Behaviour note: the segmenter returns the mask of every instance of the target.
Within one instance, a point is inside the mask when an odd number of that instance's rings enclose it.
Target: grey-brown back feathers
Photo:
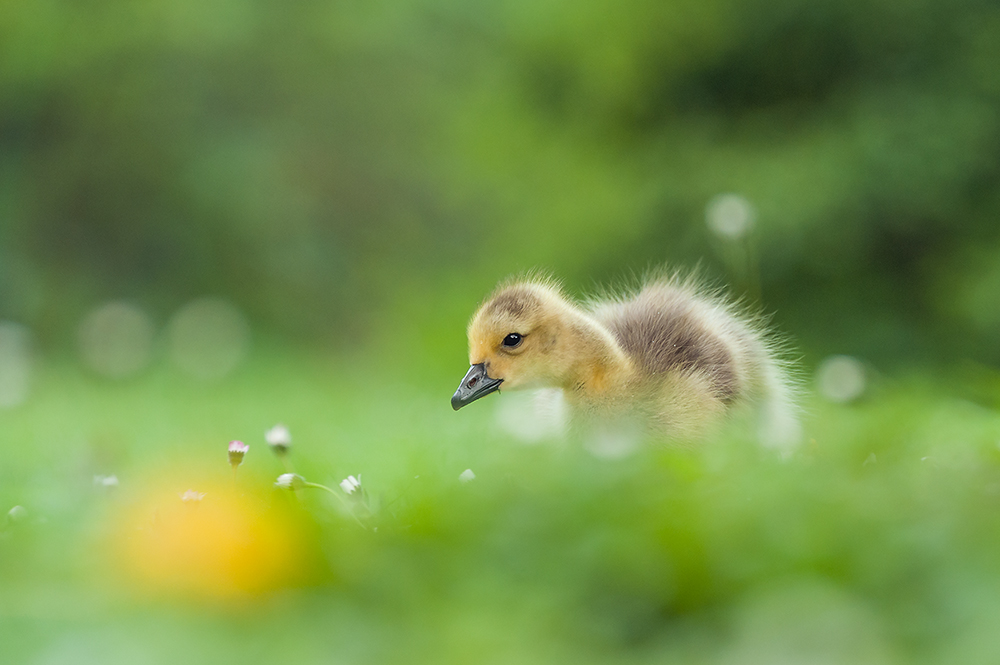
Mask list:
[[[787,452],[800,439],[794,383],[780,352],[781,347],[759,317],[743,312],[740,307],[695,279],[674,275],[651,278],[638,290],[623,297],[595,299],[588,302],[588,308],[596,320],[607,328],[649,381],[671,374],[691,375],[703,378],[715,399],[727,407],[750,404],[759,411],[759,434],[763,444]]]
[[[596,318],[610,330],[625,352],[649,376],[658,376],[670,371],[698,372],[709,378],[716,396],[725,403],[732,403],[739,395],[744,382],[736,366],[738,350],[726,344],[739,338],[738,326],[722,317],[713,316],[706,304],[693,298],[693,293],[676,285],[662,283],[648,286],[631,299],[600,306],[594,313]],[[733,340],[725,339],[724,332]],[[730,329],[721,331],[720,326]]]

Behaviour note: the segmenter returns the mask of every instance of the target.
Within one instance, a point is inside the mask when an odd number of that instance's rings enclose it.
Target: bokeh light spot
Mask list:
[[[112,301],[95,308],[85,317],[78,330],[78,344],[83,361],[93,371],[109,378],[122,379],[135,375],[146,367],[150,361],[154,336],[154,326],[149,316],[135,305],[121,301]]]
[[[821,395],[832,402],[843,403],[854,401],[862,395],[866,388],[866,375],[864,365],[858,360],[850,356],[838,355],[829,357],[820,364],[816,373],[816,380],[818,389]]]
[[[498,398],[495,413],[495,421],[501,429],[516,438],[519,442],[527,444],[536,444],[548,439],[559,438],[564,432],[567,417],[565,401],[561,390],[553,389],[544,389],[531,392],[516,392],[505,394]]]
[[[237,368],[246,357],[250,343],[250,330],[246,319],[239,309],[226,300],[214,298],[204,298],[188,303],[175,314],[169,323],[168,332],[170,357],[177,367],[187,374],[201,380],[221,379]]]
[[[756,213],[751,203],[743,196],[731,193],[725,193],[716,196],[710,200],[706,208],[706,222],[710,230],[719,237],[728,240],[737,240],[743,238],[753,227],[756,217]]]
[[[584,448],[596,458],[606,460],[620,460],[631,456],[639,450],[643,442],[641,429],[637,423],[626,421],[600,422],[590,429],[584,439]]]

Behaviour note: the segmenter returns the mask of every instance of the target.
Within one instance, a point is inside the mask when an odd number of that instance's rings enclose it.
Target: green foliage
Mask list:
[[[497,2],[156,2],[37,0],[0,3],[0,321],[8,338],[36,342],[26,402],[0,411],[0,509],[25,508],[0,522],[0,663],[344,662],[373,663],[971,663],[997,660],[1000,397],[1000,202],[995,155],[1000,128],[1000,9],[983,0],[728,0]],[[831,353],[853,353],[883,372],[861,403],[835,407],[807,396],[807,445],[786,463],[771,458],[736,432],[692,453],[651,446],[624,460],[597,460],[574,443],[520,446],[493,419],[494,396],[455,415],[446,400],[465,367],[464,322],[497,280],[517,271],[547,268],[579,296],[661,264],[694,267],[762,307],[802,350],[806,366]],[[83,373],[68,350],[84,314],[107,299],[129,299],[150,314],[153,331],[184,303],[207,294],[231,300],[250,318],[254,343],[249,362],[220,382],[199,383],[165,368],[160,337],[139,339],[152,368],[117,382]],[[292,428],[295,471],[334,489],[345,476],[361,474],[368,502],[352,516],[329,492],[271,488],[284,467],[266,451],[262,432],[280,420]],[[712,237],[705,224],[707,202],[727,191],[746,197],[757,214],[752,235],[738,243]],[[265,579],[268,540],[282,528],[295,537],[288,574]],[[159,568],[143,569],[169,523],[200,514],[213,529],[161,543]],[[252,445],[234,485],[224,450],[232,438]],[[216,498],[236,497],[249,531],[208,519],[234,507]],[[187,489],[205,492],[205,504],[181,504]],[[92,481],[114,472],[120,487]]]
[[[23,504],[28,516],[5,529],[0,540],[0,654],[5,662],[46,662],[74,652],[79,662],[210,662],[221,659],[321,662],[681,662],[714,663],[824,660],[865,663],[976,662],[993,657],[1000,571],[996,563],[1000,422],[996,413],[913,382],[877,385],[866,401],[850,407],[808,403],[807,446],[783,463],[735,434],[696,452],[650,447],[619,461],[598,460],[573,443],[518,444],[493,424],[494,396],[456,415],[449,410],[444,387],[437,398],[349,375],[332,384],[307,358],[274,358],[214,388],[193,390],[186,381],[160,372],[125,389],[92,384],[69,369],[50,372],[40,384],[34,405],[9,418],[6,432],[21,445],[5,449],[0,486],[1,505]],[[238,496],[255,510],[276,510],[311,535],[300,544],[313,563],[302,580],[230,599],[201,596],[196,588],[150,590],[134,582],[133,561],[117,558],[114,535],[121,517],[155,494],[162,506],[183,505],[177,494],[189,488],[206,492],[204,511],[231,480],[225,444],[236,435],[251,445],[238,477]],[[372,508],[359,525],[325,492],[268,489],[284,467],[266,448],[262,433],[280,417],[293,431],[292,461],[307,479],[334,487],[343,476],[360,474]],[[115,472],[121,483],[111,490],[91,484],[91,475]],[[474,469],[475,481],[458,482],[465,468]],[[175,560],[181,570],[198,562]]]
[[[705,264],[709,273],[745,288],[720,258],[703,225],[705,202],[722,191],[746,195],[759,212],[754,241],[765,305],[818,353],[837,349],[901,360],[934,350],[996,361],[997,329],[983,312],[997,292],[993,274],[1000,243],[994,150],[999,128],[993,109],[1000,93],[1000,15],[986,2],[649,1],[476,4],[434,0],[374,6],[352,3],[88,3],[53,2],[11,3],[0,11],[0,252],[0,315],[32,324],[53,344],[66,338],[82,307],[106,298],[131,297],[161,318],[185,299],[212,292],[233,298],[261,325],[281,335],[316,341],[369,339],[377,345],[419,334],[511,272],[534,267],[553,269],[575,289],[660,264]],[[860,339],[854,332],[874,319],[890,333]],[[388,319],[410,320],[387,334]],[[424,306],[405,310],[412,297]]]

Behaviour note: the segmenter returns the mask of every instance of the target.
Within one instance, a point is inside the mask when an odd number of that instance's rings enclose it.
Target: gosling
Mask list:
[[[756,411],[760,442],[788,454],[800,437],[791,383],[783,361],[779,360],[775,346],[757,319],[740,314],[735,306],[700,286],[696,280],[674,276],[649,279],[641,288],[622,297],[594,299],[579,305],[569,300],[556,282],[540,278],[503,282],[473,316],[468,327],[470,368],[450,401],[455,410],[501,389],[561,388],[575,425],[614,422],[637,423],[648,433],[682,443],[702,440],[735,411]]]

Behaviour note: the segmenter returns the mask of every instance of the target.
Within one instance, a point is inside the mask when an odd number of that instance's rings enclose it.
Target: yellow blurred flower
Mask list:
[[[198,501],[180,501],[176,492],[164,492],[146,496],[122,516],[120,536],[115,547],[125,570],[142,593],[191,596],[204,599],[239,600],[302,583],[314,551],[301,521],[290,512],[274,508],[252,496],[236,495],[234,491],[215,488],[204,492]]]

